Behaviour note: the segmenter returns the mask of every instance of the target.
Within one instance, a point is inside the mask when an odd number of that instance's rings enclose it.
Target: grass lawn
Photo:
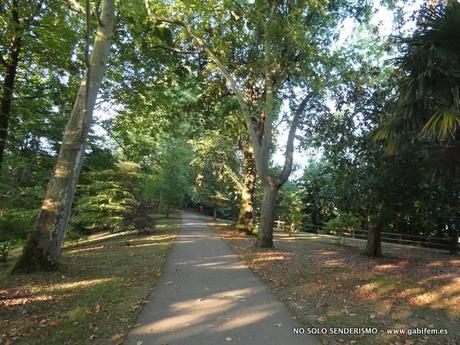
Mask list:
[[[460,344],[460,258],[414,249],[404,249],[383,244],[386,257],[377,259],[371,258],[361,255],[363,245],[358,243],[339,245],[332,240],[319,237],[293,239],[283,235],[275,237],[275,249],[257,249],[253,246],[256,238],[234,232],[229,225],[210,222],[219,233],[242,259],[267,283],[274,293],[278,295],[308,327],[376,327],[380,334],[363,336],[323,335],[316,336],[325,344],[406,344],[418,344],[449,345]],[[448,335],[392,335],[385,333],[388,328],[411,328],[424,327],[435,329],[447,329]]]
[[[0,344],[45,344],[49,345],[76,344],[120,344],[131,327],[135,322],[139,312],[157,281],[175,238],[180,218],[176,217],[169,219],[157,219],[155,228],[152,232],[140,235],[130,232],[112,234],[102,233],[92,236],[76,245],[68,245],[63,252],[62,267],[59,272],[9,276],[14,259],[5,265],[0,266]]]

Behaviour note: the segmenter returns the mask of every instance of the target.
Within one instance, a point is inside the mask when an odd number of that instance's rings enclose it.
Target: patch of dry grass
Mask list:
[[[97,234],[78,244],[67,246],[63,253],[62,268],[57,272],[12,276],[8,275],[13,262],[0,267],[0,344],[45,344],[49,345],[76,344],[120,344],[136,319],[140,310],[151,290],[157,281],[175,238],[180,218],[159,219],[153,232],[140,235],[130,232],[111,234],[107,233]]]
[[[234,232],[229,226],[213,223],[214,227],[233,249],[271,288],[308,326],[323,327],[375,327],[382,331],[391,328],[411,328],[422,327],[442,329],[448,329],[449,335],[398,336],[381,333],[377,335],[355,336],[318,336],[324,344],[431,344],[435,345],[448,344],[460,344],[460,258],[423,251],[419,251],[383,245],[387,254],[386,258],[371,258],[361,255],[362,249],[360,244],[342,246],[335,244],[333,240],[316,237],[295,239],[279,235],[275,240],[275,249],[258,249],[254,247],[255,238]]]

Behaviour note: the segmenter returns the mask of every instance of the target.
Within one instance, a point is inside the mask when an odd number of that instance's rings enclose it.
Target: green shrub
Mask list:
[[[8,257],[10,250],[16,246],[25,239],[28,233],[33,227],[33,226],[37,212],[35,209],[19,209],[9,208],[0,210],[0,261],[6,261]]]
[[[355,229],[359,229],[360,225],[359,219],[350,213],[344,213],[333,219],[329,221],[325,224],[325,230],[326,234],[335,235],[338,237],[337,241],[340,245],[345,243],[345,238],[351,234]]]
[[[123,162],[117,164],[116,168],[99,171],[92,171],[85,174],[83,184],[79,186],[79,192],[75,205],[74,214],[71,221],[72,231],[83,235],[106,230],[113,232],[123,229],[133,228],[133,224],[129,221],[135,218],[139,202],[137,198],[138,193],[137,188],[141,173],[138,165],[130,162]]]

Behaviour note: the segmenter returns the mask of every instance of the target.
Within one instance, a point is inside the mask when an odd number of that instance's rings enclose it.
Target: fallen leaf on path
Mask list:
[[[275,323],[275,327],[282,327],[282,324],[281,323],[277,323],[276,325]]]
[[[165,285],[169,285],[173,283],[173,281],[169,281],[165,283]]]
[[[232,338],[228,337],[226,337],[225,340],[226,341],[228,342],[232,340]]]

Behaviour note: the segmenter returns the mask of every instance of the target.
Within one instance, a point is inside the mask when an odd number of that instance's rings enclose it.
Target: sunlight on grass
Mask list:
[[[102,246],[100,246],[85,248],[71,250],[66,252],[66,255],[70,255],[72,254],[84,252],[88,252],[102,249],[105,247],[101,245]]]
[[[19,305],[22,305],[28,303],[38,302],[49,301],[53,299],[53,296],[49,295],[38,295],[34,296],[24,297],[5,299],[7,300],[1,302],[0,304],[1,306],[8,307]]]
[[[63,252],[61,271],[46,273],[38,273],[30,275],[9,276],[9,270],[14,261],[0,268],[0,344],[36,344],[51,345],[96,343],[101,344],[121,344],[125,335],[135,320],[145,300],[161,274],[162,268],[175,239],[180,219],[172,218],[167,220],[157,219],[158,226],[153,232],[138,234],[134,232],[104,233],[93,235],[78,244],[68,245]]]
[[[66,290],[73,290],[86,288],[93,287],[97,285],[106,284],[110,282],[115,282],[116,278],[101,278],[99,279],[95,279],[78,281],[74,282],[57,284],[54,284],[48,288],[39,288],[37,289],[41,291],[45,290],[47,291]]]
[[[132,234],[132,232],[131,231],[127,231],[119,232],[114,233],[106,231],[106,232],[99,233],[92,235],[91,234],[88,238],[79,240],[78,242],[72,241],[64,245],[64,248],[71,248],[71,247],[84,245],[89,243],[97,241],[101,241],[122,237]]]

